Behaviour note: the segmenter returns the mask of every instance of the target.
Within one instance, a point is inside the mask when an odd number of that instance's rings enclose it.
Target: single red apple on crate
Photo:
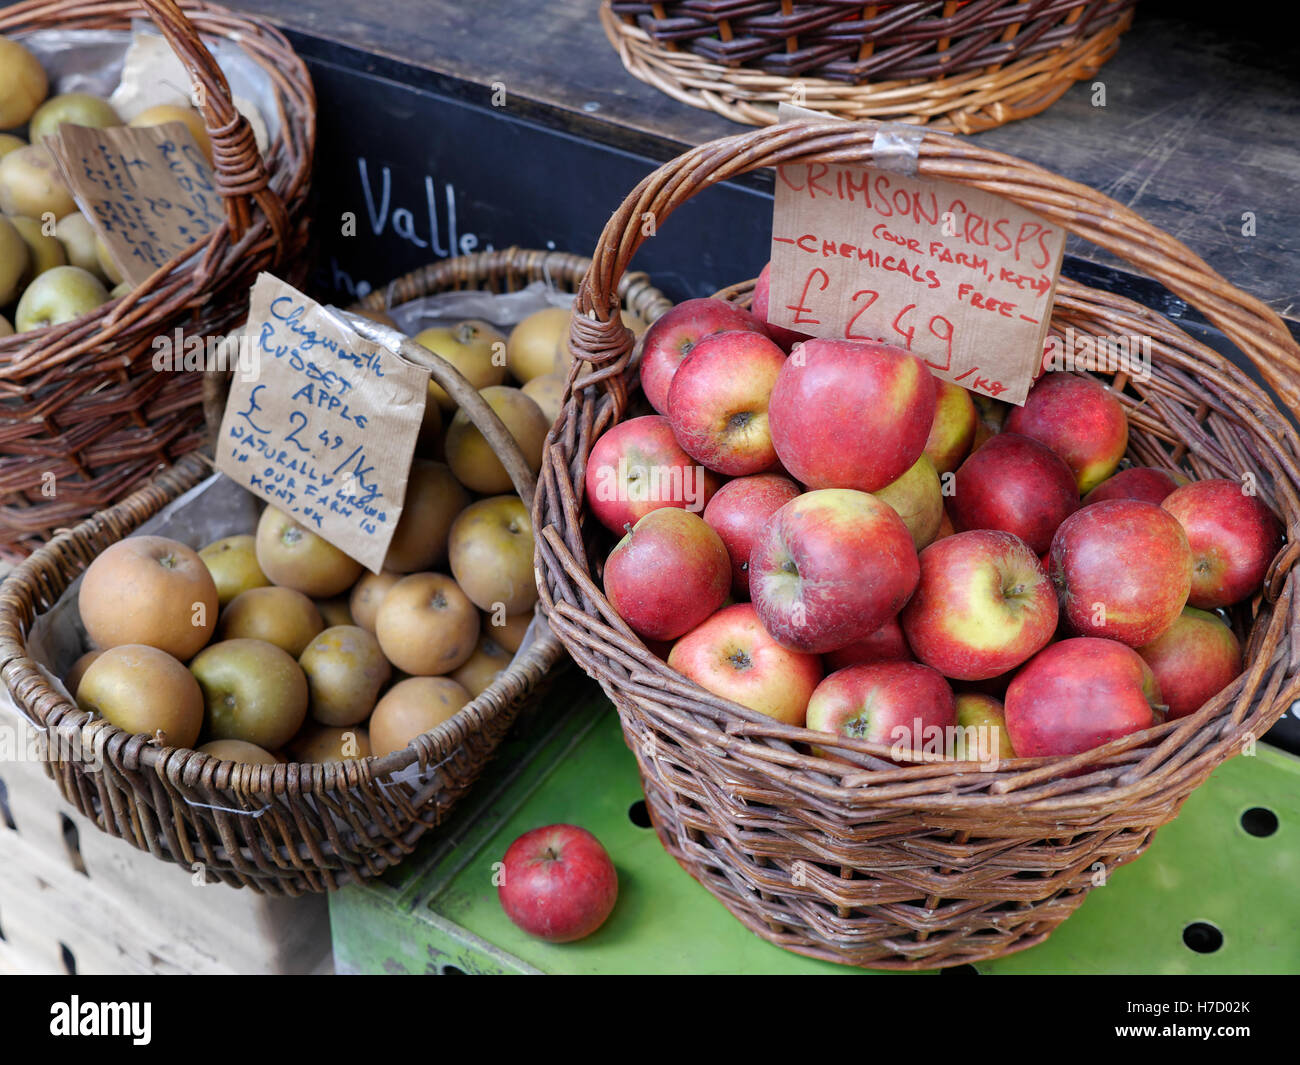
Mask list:
[[[1158,505],[1181,484],[1186,483],[1186,478],[1179,478],[1165,470],[1153,467],[1131,467],[1119,471],[1099,484],[1084,497],[1083,504],[1088,505],[1110,499],[1128,498],[1140,500]]]
[[[518,837],[507,850],[502,863],[497,894],[508,918],[527,934],[555,943],[571,942],[591,935],[609,918],[618,897],[617,872],[605,848],[591,832],[574,825],[560,824],[534,829]]]
[[[644,334],[639,369],[643,392],[653,408],[662,415],[669,413],[668,399],[671,382],[680,363],[700,340],[715,333],[738,330],[749,331],[768,336],[766,328],[754,315],[737,305],[717,298],[695,298],[678,304],[663,315]]]
[[[1155,640],[1137,649],[1155,675],[1171,719],[1190,715],[1239,676],[1243,667],[1243,649],[1230,627],[1216,615],[1193,607],[1186,607],[1168,630]]]
[[[1013,408],[1006,420],[1005,431],[1034,438],[1062,457],[1075,475],[1079,493],[1083,495],[1112,475],[1124,455],[1128,440],[1128,424],[1123,408],[1114,394],[1092,378],[1068,373],[1048,373],[1030,389],[1024,406]]]
[[[723,608],[676,642],[667,658],[668,665],[712,693],[789,725],[802,725],[810,696],[823,675],[819,658],[782,647],[765,631],[752,604],[741,603]]]
[[[1052,639],[1059,619],[1056,592],[1034,553],[1016,535],[996,530],[977,530],[954,534],[932,544],[920,554],[920,579],[915,592],[899,618],[914,656],[948,677],[965,681],[984,680],[999,676],[1026,661]]]
[[[1005,701],[1006,729],[1018,757],[1063,756],[1080,753],[1160,723],[1164,709],[1158,684],[1150,667],[1132,648],[1110,639],[1075,637],[1048,646],[1024,666],[1010,684]]]
[[[1083,508],[1062,523],[1052,542],[1050,575],[1060,597],[1061,613],[1069,629],[1077,635],[1110,638],[1136,648],[1157,638],[1169,628],[1185,607],[1192,584],[1193,560],[1187,537],[1176,519],[1158,505],[1130,499],[1107,500]]]
[[[722,480],[694,461],[678,444],[667,417],[651,415],[631,419],[614,426],[602,435],[592,448],[585,475],[585,495],[591,512],[611,531],[620,535],[651,511],[671,507],[701,513]]]
[[[946,380],[936,379],[937,391],[935,417],[924,447],[924,453],[929,456],[939,474],[954,471],[970,452],[975,436],[978,414],[970,393],[967,389]]]
[[[865,665],[885,661],[913,661],[914,657],[907,643],[901,626],[897,618],[890,618],[871,634],[844,647],[824,654],[823,663],[828,673],[856,665]]]
[[[809,335],[783,327],[772,325],[769,321],[770,281],[771,267],[770,261],[760,273],[755,283],[751,306],[752,312],[757,319],[764,323],[773,340],[788,352],[798,343],[810,339]]]
[[[749,561],[753,546],[768,518],[783,505],[801,494],[802,489],[796,482],[780,474],[769,473],[736,478],[724,484],[710,500],[703,513],[704,520],[718,533],[727,549],[732,565],[732,590],[738,598],[749,598]]]
[[[1282,546],[1283,528],[1273,512],[1255,494],[1250,494],[1248,485],[1225,479],[1209,479],[1183,485],[1170,494],[1161,505],[1181,523],[1187,535],[1194,561],[1189,605],[1206,610],[1228,606],[1248,599],[1260,589],[1270,564]]]
[[[903,349],[882,343],[816,339],[801,344],[788,358],[778,378],[769,403],[769,423],[777,455],[790,476],[812,489],[841,488],[872,492],[897,479],[914,464],[922,452],[935,415],[935,379],[923,362]]]
[[[846,489],[822,489],[799,496],[773,513],[753,549],[749,568],[751,597],[765,628],[783,646],[809,653],[822,653],[842,648],[874,632],[906,603],[917,584],[920,568],[909,531],[895,510],[870,494]]]
[[[908,471],[894,481],[871,494],[889,504],[904,521],[918,551],[927,546],[938,537],[943,521],[944,513],[942,489],[939,477],[930,458],[923,453]]]
[[[953,493],[946,505],[958,531],[995,530],[1011,533],[1023,540],[1037,556],[1048,550],[1059,524],[1079,508],[1076,479],[1062,458],[1043,445],[1022,435],[1004,432],[993,437],[967,458],[954,474]]]
[[[669,389],[668,416],[679,445],[698,462],[719,473],[734,476],[757,474],[773,467],[777,460],[768,424],[768,407],[772,389],[787,357],[769,337],[745,330],[714,334],[699,341],[679,364]]]
[[[1004,707],[1000,699],[987,694],[971,692],[961,692],[955,698],[956,729],[951,755],[955,760],[990,761],[1016,757],[1006,727]]]
[[[611,552],[604,567],[604,587],[611,605],[634,631],[650,640],[672,640],[690,631],[716,611],[726,599],[731,585],[731,565],[727,550],[718,534],[697,515],[677,508],[661,508],[643,516]]]
[[[807,728],[890,746],[898,758],[911,751],[946,755],[950,731],[956,722],[954,696],[946,680],[936,670],[916,662],[883,662],[852,666],[829,675],[817,687],[808,703]]]

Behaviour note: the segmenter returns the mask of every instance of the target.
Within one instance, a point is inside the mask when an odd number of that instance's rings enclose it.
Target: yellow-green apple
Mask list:
[[[506,378],[506,359],[505,338],[487,323],[476,320],[467,320],[450,327],[436,327],[423,330],[413,338],[415,343],[435,353],[459,371],[474,388],[481,390],[488,387],[501,385]],[[434,381],[430,381],[427,399],[436,403],[443,412],[452,412],[457,407],[450,394]]]
[[[374,636],[358,626],[333,626],[318,634],[308,645],[299,658],[299,664],[308,680],[310,715],[321,724],[338,727],[355,725],[368,718],[376,703],[380,690],[390,679],[391,668]]]
[[[241,593],[253,588],[269,586],[270,582],[262,572],[257,562],[255,537],[250,534],[237,534],[220,539],[202,548],[198,553],[212,575],[217,588],[220,606],[224,608]]]
[[[652,511],[640,519],[609,554],[604,571],[604,586],[611,605],[631,628],[641,636],[654,640],[672,640],[690,631],[716,611],[728,596],[731,580],[731,563],[722,539],[699,515],[672,507]]]
[[[712,335],[699,341],[679,364],[669,389],[668,414],[675,437],[687,454],[716,472],[734,477],[764,472],[777,462],[769,429],[767,409],[771,391],[787,358],[780,348],[766,336],[746,331],[731,331]]]
[[[124,644],[106,650],[90,664],[74,692],[80,709],[100,716],[129,733],[150,735],[159,745],[192,748],[200,734],[204,710],[203,696],[194,678],[178,660],[161,650],[142,644]]]
[[[771,325],[768,321],[769,315],[771,263],[769,262],[760,273],[755,283],[751,306],[752,312],[757,319],[762,322],[774,341],[787,352],[791,351],[794,345],[809,339],[809,335],[783,327]]]
[[[772,439],[780,461],[793,478],[812,489],[841,488],[872,492],[897,479],[913,465],[922,453],[935,413],[935,379],[922,361],[904,349],[874,342],[816,339],[802,343],[783,365],[769,402],[768,417]]]
[[[1150,643],[1136,649],[1153,671],[1171,719],[1187,716],[1194,713],[1211,698],[1230,684],[1242,671],[1242,647],[1232,629],[1215,614],[1187,606],[1166,632]]]
[[[0,36],[0,130],[20,127],[29,120],[48,92],[48,78],[39,60],[19,42]]]
[[[1083,508],[1062,523],[1051,544],[1051,578],[1057,589],[1064,623],[1077,635],[1111,638],[1134,648],[1151,642],[1171,626],[1186,604],[1192,584],[1193,556],[1180,522],[1159,506],[1134,499],[1106,500]]]
[[[531,610],[538,598],[534,569],[534,539],[529,511],[516,495],[502,495],[474,502],[457,516],[449,534],[449,563],[452,574],[463,591],[476,606],[485,611],[502,610],[508,616]]]
[[[97,277],[78,267],[63,265],[50,268],[35,278],[24,292],[18,303],[15,313],[15,326],[19,333],[59,325],[82,317],[108,301],[109,294]]]
[[[831,674],[819,683],[808,703],[807,728],[891,747],[891,757],[904,758],[911,752],[946,755],[950,731],[955,723],[954,695],[947,682],[937,671],[920,663],[895,661],[851,666]]]
[[[1268,569],[1282,544],[1282,527],[1276,516],[1256,495],[1248,494],[1246,486],[1227,479],[1210,479],[1183,485],[1170,494],[1160,505],[1180,522],[1186,532],[1194,560],[1191,592],[1188,601],[1192,606],[1207,610],[1230,605],[1250,598],[1261,586]]]
[[[932,461],[938,473],[953,472],[970,451],[975,436],[978,414],[970,392],[961,386],[945,380],[936,379],[937,390],[935,416],[923,451]]]
[[[307,681],[298,663],[284,650],[262,640],[239,638],[215,643],[198,654],[190,663],[190,670],[198,681],[204,697],[210,739],[242,739],[272,752],[286,743],[299,731],[307,715],[309,694]]]
[[[58,229],[66,220],[81,217],[78,211],[66,216],[57,223],[53,234],[47,232],[46,224],[36,219],[19,216],[10,217],[9,221],[25,243],[29,254],[29,267],[26,277],[28,286],[38,276],[56,267],[70,265],[65,246],[57,236]],[[96,269],[86,269],[93,275],[98,276]],[[78,266],[82,264],[71,263]]]
[[[31,263],[31,252],[23,236],[7,217],[0,215],[0,306],[8,305],[20,294],[28,276]]]
[[[214,161],[211,144],[203,116],[194,108],[168,104],[163,104],[150,107],[132,117],[127,125],[138,128],[163,125],[172,122],[180,122],[186,127],[210,164]]]
[[[783,647],[768,635],[751,604],[739,603],[723,608],[675,642],[667,657],[669,666],[710,692],[786,724],[802,726],[809,699],[823,676],[819,658]]]
[[[802,490],[794,481],[780,474],[769,473],[737,478],[724,484],[709,501],[703,512],[703,518],[719,535],[727,549],[731,561],[733,593],[739,598],[749,598],[749,562],[753,546],[768,518],[786,503],[800,495]]]
[[[1155,467],[1131,467],[1115,473],[1087,493],[1083,500],[1084,506],[1110,499],[1125,498],[1136,499],[1158,505],[1181,484],[1188,483],[1186,478]]]
[[[456,478],[466,487],[481,494],[497,494],[513,490],[513,482],[491,445],[463,410],[457,410],[448,429],[445,446],[447,462]],[[492,386],[481,390],[480,395],[501,420],[515,441],[533,473],[540,469],[544,444],[550,425],[540,407],[519,389],[505,386]]]
[[[650,512],[663,507],[681,508],[697,513],[702,512],[721,482],[719,478],[694,462],[677,441],[667,418],[656,414],[623,421],[604,433],[592,448],[585,474],[585,493],[589,506],[598,520],[613,532],[620,535]]]
[[[1026,664],[1009,685],[1005,701],[1005,725],[1017,757],[1065,756],[1080,753],[1160,723],[1164,709],[1158,684],[1151,669],[1134,649],[1113,640],[1078,636],[1048,646]]]
[[[855,665],[865,665],[883,661],[913,661],[914,657],[907,643],[901,626],[897,618],[890,618],[871,634],[844,647],[826,653],[822,656],[825,669],[829,673]]]
[[[916,549],[920,551],[938,537],[944,514],[942,490],[938,474],[930,458],[923,453],[906,472],[894,481],[871,493],[888,504],[900,515],[911,535]]]
[[[996,530],[973,530],[949,536],[931,545],[920,554],[920,579],[915,593],[899,618],[914,656],[949,677],[965,681],[993,679],[1024,662],[1052,639],[1058,623],[1058,597],[1034,553],[1016,535]]]
[[[669,414],[669,388],[680,363],[700,340],[713,334],[728,331],[748,331],[767,336],[767,330],[752,314],[735,304],[717,298],[698,298],[687,300],[675,306],[658,319],[646,332],[643,339],[639,370],[643,392],[653,408],[662,415]]]
[[[1025,404],[1012,410],[1005,423],[1006,431],[1027,436],[1040,442],[1062,457],[1075,475],[1079,494],[1087,493],[1115,471],[1127,448],[1128,424],[1123,408],[1114,394],[1093,378],[1061,372],[1046,374],[1030,389]]]
[[[498,892],[501,907],[512,922],[529,935],[554,943],[568,943],[591,935],[608,919],[618,895],[617,873],[609,855],[594,835],[579,826],[559,824],[536,828],[519,836],[505,852]]]
[[[87,93],[73,92],[52,96],[38,107],[29,120],[29,138],[32,143],[38,144],[43,143],[45,137],[56,134],[60,126],[66,123],[83,127],[100,128],[121,125],[121,120],[109,103],[101,98]]]
[[[1006,432],[996,435],[966,459],[954,474],[953,493],[947,503],[954,526],[960,531],[999,530],[1017,535],[1038,556],[1047,550],[1059,525],[1080,507],[1075,479],[1065,461],[1045,446],[1025,436]]]
[[[824,489],[805,493],[781,507],[768,520],[750,555],[750,595],[765,628],[780,644],[807,653],[822,653],[842,648],[874,632],[906,603],[916,586],[919,575],[917,555],[907,528],[892,507],[869,494],[849,489]]]
[[[76,204],[61,177],[53,158],[42,144],[34,143],[10,152],[0,159],[0,211],[8,215],[40,219],[48,212],[53,214],[56,220],[76,210]]]
[[[956,695],[956,727],[952,756],[955,760],[990,761],[1016,757],[1007,732],[1003,704],[998,698],[981,693],[966,692]]]

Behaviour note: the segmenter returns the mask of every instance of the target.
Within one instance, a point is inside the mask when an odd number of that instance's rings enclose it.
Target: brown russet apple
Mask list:
[[[490,386],[500,385],[506,378],[506,339],[488,323],[476,320],[467,320],[450,327],[436,327],[424,330],[413,338],[417,344],[435,353],[458,370],[475,389],[481,390]],[[456,408],[455,402],[442,386],[431,380],[429,386],[429,397],[447,414]]]
[[[79,656],[70,668],[65,680],[65,686],[68,692],[75,697],[80,681],[91,664],[105,652],[101,650],[90,650]]]
[[[473,655],[461,666],[450,674],[451,678],[462,685],[475,698],[488,688],[502,672],[508,669],[513,659],[513,654],[492,638],[489,632],[480,636]]]
[[[380,574],[364,573],[354,586],[349,601],[350,611],[353,623],[371,633],[375,632],[375,621],[379,607],[388,591],[401,579],[404,574],[384,569]]]
[[[240,740],[227,739],[210,741],[197,748],[198,752],[221,760],[245,764],[281,764],[283,759],[257,745]]]
[[[674,376],[681,362],[700,341],[713,334],[729,331],[748,331],[767,337],[766,327],[749,312],[737,305],[717,298],[687,299],[673,307],[650,326],[643,339],[639,368],[641,385],[647,399],[658,414],[669,415],[669,390]]]
[[[488,495],[511,491],[514,487],[509,475],[487,440],[462,410],[458,410],[452,419],[446,438],[446,455],[451,471],[464,486],[477,493]],[[540,407],[519,389],[503,386],[493,386],[481,390],[482,397],[503,422],[533,473],[540,469],[543,446],[550,426]]]
[[[537,403],[549,423],[553,424],[558,417],[561,409],[566,383],[566,376],[556,373],[547,373],[530,379],[522,385],[521,391]]]
[[[975,435],[978,418],[976,407],[969,391],[961,386],[936,377],[936,407],[934,420],[923,451],[928,456],[939,474],[955,471],[971,450]]]
[[[1048,447],[1066,461],[1075,477],[1079,494],[1085,494],[1112,475],[1124,455],[1128,440],[1128,423],[1123,407],[1113,393],[1093,378],[1069,373],[1047,373],[1033,385],[1023,406],[1013,408],[1006,420],[1005,431],[1031,437]]]
[[[217,626],[219,607],[217,588],[206,566],[193,549],[177,541],[158,536],[131,536],[108,547],[88,567],[79,590],[78,607],[86,632],[97,648],[104,649],[123,644],[148,644],[186,662],[206,644]]]
[[[278,586],[268,586],[250,589],[240,594],[222,611],[217,628],[218,640],[255,639],[272,643],[296,659],[325,626],[317,606],[305,595],[292,589]]]
[[[205,546],[198,553],[211,574],[218,592],[219,603],[223,609],[241,593],[253,588],[269,586],[270,582],[257,564],[255,536],[249,534],[239,534],[223,538]]]
[[[327,599],[315,600],[314,603],[326,628],[336,626],[348,626],[356,624],[351,614],[348,597],[344,596],[338,596]]]
[[[455,520],[449,535],[449,563],[452,574],[461,589],[477,607],[485,611],[504,610],[507,615],[519,614],[531,609],[538,599],[534,568],[534,540],[529,512],[517,495],[503,495],[480,500],[465,508]]]
[[[27,123],[40,104],[45,100],[49,86],[47,74],[38,59],[18,41],[0,37],[0,129],[15,129]]]
[[[164,651],[144,644],[120,644],[105,651],[87,668],[76,690],[77,703],[81,709],[98,715],[127,732],[152,736],[158,745],[185,748],[193,747],[199,736],[204,716],[204,700],[198,684],[183,664]]]
[[[209,164],[213,161],[212,147],[203,116],[194,108],[168,104],[163,104],[147,108],[131,118],[127,124],[132,127],[148,127],[161,125],[172,122],[182,123],[190,133]]]
[[[513,378],[523,384],[545,375],[560,372],[562,366],[567,370],[567,343],[571,314],[571,309],[562,307],[547,307],[528,315],[512,329],[506,347],[506,366]]]
[[[1159,638],[1136,649],[1153,671],[1171,720],[1193,714],[1240,675],[1243,665],[1242,647],[1232,629],[1217,615],[1189,606]]]
[[[297,662],[281,648],[262,640],[238,638],[215,643],[203,650],[190,664],[190,671],[198,681],[206,707],[208,733],[213,740],[236,739],[273,751],[283,746],[297,733],[307,716],[309,697],[307,680]]]
[[[330,598],[348,589],[360,576],[363,566],[338,548],[273,506],[267,506],[260,517],[256,534],[256,555],[259,566],[272,583],[297,590],[312,598]]]
[[[783,505],[800,495],[803,490],[793,480],[781,474],[767,473],[737,478],[727,482],[713,495],[704,509],[703,518],[720,536],[728,552],[732,567],[732,591],[738,598],[749,599],[749,563],[754,544],[759,537],[768,519]]]
[[[441,462],[416,458],[411,464],[402,511],[384,560],[384,568],[400,574],[432,569],[445,561],[449,531],[456,517],[470,502],[470,497],[447,465]]]
[[[407,747],[417,736],[432,730],[450,719],[471,700],[470,693],[461,685],[447,677],[418,676],[405,679],[396,684],[379,700],[370,719],[369,732],[372,755],[380,757]]]
[[[429,676],[449,673],[464,663],[473,653],[479,633],[480,623],[478,610],[450,576],[433,573],[418,573],[405,576],[389,590],[380,605],[376,618],[376,636],[385,656],[398,669],[413,676]]]
[[[35,144],[42,144],[47,136],[56,135],[61,125],[68,124],[91,128],[103,128],[120,125],[122,121],[108,101],[92,94],[79,92],[71,92],[52,96],[40,105],[29,119],[29,140]]]
[[[0,210],[9,215],[40,219],[48,212],[58,219],[76,210],[76,204],[59,173],[53,159],[43,144],[34,143],[7,153],[0,161]]]
[[[483,632],[489,635],[498,643],[513,654],[519,651],[528,629],[534,618],[534,611],[529,611],[517,615],[501,618],[497,611],[484,612],[482,626]]]
[[[299,664],[307,679],[309,691],[309,712],[314,720],[325,725],[339,727],[355,725],[365,720],[374,708],[380,691],[389,680],[391,669],[375,636],[358,626],[336,626],[325,629],[312,640],[299,657]]]
[[[893,757],[902,758],[911,753],[946,754],[948,738],[956,720],[954,697],[947,681],[935,670],[921,663],[893,661],[851,666],[831,674],[820,682],[810,698],[807,710],[807,728],[889,746]],[[814,746],[814,753],[837,757]]]
[[[368,729],[359,726],[345,727],[333,727],[318,725],[309,722],[290,743],[287,749],[294,761],[307,764],[321,764],[370,757],[371,749]]]

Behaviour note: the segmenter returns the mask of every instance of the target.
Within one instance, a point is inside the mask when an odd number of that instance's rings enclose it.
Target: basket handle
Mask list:
[[[271,187],[268,169],[259,151],[251,124],[234,106],[229,85],[225,75],[176,0],[140,0],[156,25],[190,75],[191,85],[202,89],[202,99],[199,104],[211,142],[217,187],[225,203],[227,219],[234,239],[239,240],[253,222],[252,204],[256,204],[267,220],[277,245],[282,249],[288,246],[290,235],[288,211],[283,200]],[[186,0],[188,6],[200,6]]]
[[[974,146],[960,138],[926,133],[919,147],[918,176],[958,182],[1002,196],[1113,253],[1160,282],[1199,311],[1240,349],[1291,411],[1300,414],[1300,350],[1280,317],[1260,300],[1240,292],[1180,242],[1106,195],[1012,156]],[[596,371],[575,384],[575,388],[595,384],[612,396],[619,418],[625,399],[618,384],[632,350],[631,334],[619,323],[617,293],[620,279],[649,231],[654,233],[677,207],[705,188],[759,168],[809,159],[834,164],[871,164],[878,122],[829,119],[776,125],[702,144],[659,167],[631,192],[607,222],[593,254],[593,263],[580,287],[569,339],[575,355],[591,363]],[[1269,411],[1260,411],[1260,417],[1283,425]]]

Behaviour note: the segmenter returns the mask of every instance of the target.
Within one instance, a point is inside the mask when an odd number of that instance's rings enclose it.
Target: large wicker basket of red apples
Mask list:
[[[1135,858],[1220,762],[1252,746],[1296,697],[1295,524],[1300,507],[1297,434],[1281,408],[1300,409],[1300,351],[1273,312],[1227,283],[1180,244],[1114,201],[1022,161],[928,134],[919,149],[918,173],[997,192],[1136,264],[1204,314],[1254,364],[1267,388],[1154,311],[1062,278],[1057,286],[1048,351],[1063,337],[1141,336],[1151,352],[1149,373],[1062,372],[1049,359],[1022,407],[982,399],[935,377],[911,351],[884,343],[802,338],[766,323],[767,280],[680,305],[658,321],[635,350],[615,311],[617,283],[648,228],[702,188],[758,167],[817,159],[870,164],[873,123],[792,123],[704,145],[667,164],[636,188],[606,226],[578,301],[570,344],[590,368],[576,374],[549,443],[534,511],[542,601],[553,629],[616,703],[662,843],[752,931],[798,953],[874,968],[927,969],[986,959],[1037,944],[1120,865]]]

